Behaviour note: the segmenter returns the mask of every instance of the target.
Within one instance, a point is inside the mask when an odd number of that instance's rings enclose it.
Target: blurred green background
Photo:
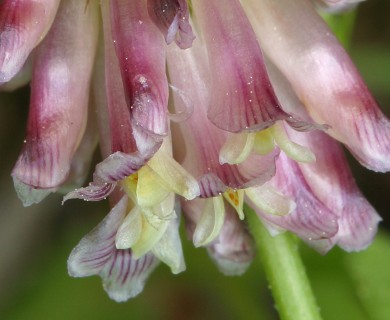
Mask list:
[[[9,320],[42,319],[60,320],[65,319],[234,319],[278,319],[263,272],[260,261],[256,260],[243,277],[225,277],[218,272],[203,249],[196,249],[183,237],[187,271],[177,276],[172,275],[166,266],[161,265],[152,275],[140,296],[126,303],[118,304],[109,300],[98,277],[75,279],[67,276],[66,261],[69,253],[82,237],[100,221],[108,210],[107,203],[84,203],[80,201],[71,201],[60,207],[61,197],[56,195],[51,196],[41,204],[28,208],[22,207],[14,192],[10,173],[24,139],[24,130],[28,108],[28,89],[24,88],[12,94],[0,93],[0,166],[1,170],[0,191],[0,319]],[[336,248],[324,257],[301,244],[301,251],[324,319],[383,320],[390,319],[390,202],[388,197],[390,189],[390,175],[373,173],[359,166],[354,159],[350,158],[357,181],[364,193],[384,219],[378,237],[369,249],[361,253],[347,254]],[[390,115],[390,7],[389,0],[370,0],[362,4],[358,13],[350,52],[360,71],[386,114]]]

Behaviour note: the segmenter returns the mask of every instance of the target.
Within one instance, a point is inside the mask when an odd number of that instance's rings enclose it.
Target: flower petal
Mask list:
[[[213,1],[199,0],[193,2],[194,12],[207,48],[209,61],[209,66],[212,78],[210,83],[212,94],[208,112],[209,119],[219,128],[232,132],[240,132],[244,130],[260,130],[268,127],[278,120],[288,119],[289,115],[282,110],[268,78],[262,54],[254,32],[251,27],[239,2],[235,0],[227,1],[219,0]]]
[[[215,239],[219,234],[223,225],[225,218],[225,208],[222,196],[218,196],[210,199],[202,200],[206,202],[205,203],[203,209],[202,215],[197,223],[193,236],[193,240],[195,247],[205,246],[208,245],[215,240]]]
[[[60,189],[60,192],[67,193],[75,188],[82,186],[86,180],[87,176],[89,172],[93,156],[98,144],[98,132],[96,126],[96,120],[94,116],[94,112],[91,107],[88,113],[88,120],[86,129],[81,141],[72,159],[69,175],[67,179]]]
[[[103,221],[80,241],[80,242],[73,250],[68,260],[68,271],[71,276],[76,277],[84,277],[99,274],[110,259],[115,249],[115,235],[126,214],[127,208],[127,198],[125,195],[112,209]]]
[[[34,188],[26,184],[25,184],[19,180],[14,176],[13,179],[14,187],[19,199],[21,200],[24,207],[30,206],[30,205],[39,203],[44,199],[51,193],[56,191],[57,189],[58,188],[38,189]]]
[[[23,66],[19,71],[12,79],[7,82],[2,84],[0,82],[0,91],[12,92],[27,85],[31,80],[32,74],[33,56],[32,58],[33,54],[32,52],[27,59]]]
[[[143,208],[148,207],[153,207],[157,205],[163,201],[172,191],[164,185],[164,182],[160,176],[156,173],[147,165],[138,171],[138,180],[136,188],[136,200],[139,206]]]
[[[132,115],[132,120],[134,124],[140,127],[147,132],[159,136],[165,136],[168,132],[167,112],[168,96],[168,86],[165,69],[165,44],[156,27],[151,20],[147,11],[146,0],[136,1],[119,0],[109,2],[110,8],[110,19],[104,19],[104,24],[111,23],[112,29],[112,36],[119,62],[128,106]],[[106,17],[105,11],[105,6],[103,6],[103,18]]]
[[[163,34],[168,45],[169,44],[174,41],[182,49],[190,48],[195,38],[189,20],[189,8],[186,0],[148,0],[147,2],[148,12],[151,19]]]
[[[118,302],[126,301],[140,293],[143,289],[145,280],[158,264],[158,261],[151,253],[137,260],[133,258],[131,250],[119,250],[115,248],[115,234],[126,213],[127,203],[127,198],[125,195],[118,203],[104,220],[97,227],[81,240],[79,244],[73,250],[68,260],[68,270],[70,275],[74,277],[82,277],[94,275],[99,275],[103,280],[103,286],[111,298]]]
[[[220,271],[226,275],[232,276],[235,275],[242,275],[249,267],[254,257],[254,249],[253,242],[248,232],[238,218],[236,213],[228,206],[226,206],[226,210],[225,221],[217,239],[207,249],[211,257],[218,267]]]
[[[312,162],[316,160],[316,156],[310,149],[300,145],[290,140],[288,136],[285,131],[283,124],[277,123],[270,128],[271,133],[276,143],[285,153],[288,157],[298,162]]]
[[[248,158],[254,147],[256,134],[252,133],[243,132],[238,134],[230,134],[227,139],[225,143],[222,147],[219,154],[219,162],[222,164],[228,163],[229,164],[238,164],[242,162]]]
[[[215,127],[208,119],[206,110],[210,100],[210,93],[204,80],[207,76],[208,67],[205,58],[205,52],[200,41],[195,41],[192,47],[186,50],[180,50],[174,47],[168,47],[168,69],[172,83],[181,90],[194,104],[194,114],[184,123],[179,124],[182,136],[187,150],[191,150],[191,154],[187,152],[182,162],[183,167],[191,173],[198,180],[202,197],[212,197],[220,195],[228,188],[236,189],[254,185],[259,185],[270,179],[276,170],[274,162],[279,150],[273,152],[265,156],[251,155],[243,162],[238,165],[219,164],[219,153],[226,140],[226,133],[222,130]],[[175,105],[179,105],[183,102],[174,98]]]
[[[182,196],[188,200],[194,199],[196,197],[200,194],[199,186],[196,180],[177,162],[173,158],[166,150],[166,148],[171,148],[171,145],[167,139],[166,141],[160,149],[148,163],[148,166],[155,172],[159,175],[161,180],[168,190],[170,190],[175,193]]]
[[[50,27],[56,15],[60,0],[5,0],[0,2],[0,84],[11,80],[22,68],[30,53],[39,42],[44,38]]]
[[[129,249],[140,239],[142,228],[142,215],[140,206],[135,206],[127,215],[118,229],[115,239],[115,245],[117,249]]]
[[[89,86],[97,40],[98,18],[98,6],[94,1],[86,7],[84,3],[74,0],[61,3],[55,22],[47,36],[37,49],[34,65],[34,72],[31,87],[31,97],[30,112],[27,125],[27,136],[21,153],[12,173],[13,177],[25,184],[37,188],[55,188],[65,180],[69,172],[72,158],[82,137],[86,125]],[[81,34],[80,29],[84,30]]]
[[[346,145],[359,161],[368,168],[376,171],[385,172],[390,170],[390,123],[380,110],[347,54],[321,18],[315,11],[311,3],[303,0],[291,1],[287,0],[275,1],[268,0],[262,1],[243,0],[247,14],[255,28],[264,50],[289,81],[311,115],[316,122],[329,124],[331,127],[327,132],[333,137]]]
[[[170,267],[173,274],[177,274],[184,271],[186,267],[183,254],[181,242],[178,230],[179,226],[179,219],[171,220],[165,233],[158,242],[152,249],[153,254],[160,260],[166,264]]]
[[[340,146],[334,141],[323,133],[319,132],[313,132],[308,136],[290,132],[299,142],[312,149],[317,155],[317,160],[315,164],[299,165],[306,180],[311,189],[315,192],[316,196],[332,211],[339,216],[339,231],[335,240],[339,246],[348,251],[357,251],[366,248],[371,242],[377,230],[377,224],[381,219],[375,210],[368,202],[361,193],[356,185]]]
[[[103,280],[103,286],[110,298],[118,302],[123,302],[136,296],[142,292],[146,280],[159,263],[159,262],[152,254],[148,254],[136,260],[132,255],[131,250],[115,250],[112,256],[101,272],[100,275]]]
[[[258,209],[267,214],[280,216],[284,216],[290,214],[296,207],[295,202],[290,198],[278,192],[269,182],[263,185],[258,187],[247,188],[245,191],[245,194]]]
[[[326,239],[331,238],[337,234],[338,230],[338,216],[328,209],[326,205],[317,198],[306,182],[298,165],[283,154],[281,154],[277,162],[277,172],[274,178],[270,182],[274,187],[286,196],[293,198],[296,204],[296,208],[289,214],[280,216],[265,213],[253,203],[251,207],[255,209],[258,214],[263,220],[280,228],[289,230],[295,233],[310,244],[314,240]]]
[[[299,133],[286,127],[287,135],[316,154],[317,158],[316,163],[306,164],[298,164],[307,183],[318,198],[334,213],[339,217],[339,230],[336,236],[329,240],[312,241],[311,245],[315,244],[316,247],[320,247],[321,252],[326,252],[330,247],[336,243],[344,249],[350,251],[362,250],[370,243],[376,232],[378,222],[381,220],[373,207],[364,199],[354,181],[353,176],[348,167],[348,164],[339,145],[321,131],[314,131],[309,134]],[[298,99],[287,82],[279,72],[271,65],[269,65],[271,80],[276,84],[278,98],[282,101],[289,101],[289,111],[305,119],[308,117],[301,102]]]

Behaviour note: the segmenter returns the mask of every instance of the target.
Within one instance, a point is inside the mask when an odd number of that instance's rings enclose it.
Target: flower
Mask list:
[[[112,207],[106,218],[78,244],[69,257],[68,269],[71,276],[100,275],[108,295],[116,301],[124,301],[140,293],[148,276],[161,260],[175,273],[184,272],[185,266],[178,228],[180,217],[184,216],[187,233],[197,247],[205,247],[221,271],[230,275],[243,274],[253,260],[253,243],[245,225],[244,201],[249,203],[272,234],[289,229],[323,254],[336,244],[348,251],[358,251],[369,245],[375,234],[380,217],[358,190],[339,145],[333,138],[344,144],[365,167],[382,172],[390,170],[390,124],[378,107],[346,53],[316,12],[314,4],[308,1],[198,0],[189,3],[183,0],[100,1],[56,0],[4,0],[0,5],[0,80],[5,90],[26,84],[32,67],[30,109],[24,146],[12,172],[15,188],[24,205],[38,203],[51,192],[66,191],[65,201],[76,198],[94,202],[110,197]],[[103,159],[96,166],[92,183],[81,188],[98,136]],[[338,10],[349,6],[352,1],[324,1],[325,5]]]

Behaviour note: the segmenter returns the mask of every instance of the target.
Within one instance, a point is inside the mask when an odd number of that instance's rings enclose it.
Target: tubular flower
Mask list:
[[[49,192],[66,191],[64,201],[76,198],[96,202],[110,196],[112,207],[106,218],[78,244],[69,257],[68,268],[70,275],[77,277],[99,275],[108,294],[113,300],[124,301],[140,293],[148,276],[161,260],[175,273],[183,272],[185,267],[178,227],[183,215],[187,233],[196,247],[205,247],[219,269],[227,275],[238,275],[246,271],[253,258],[252,239],[245,225],[244,201],[249,204],[272,233],[290,230],[323,254],[336,244],[348,251],[362,250],[373,240],[380,218],[357,188],[337,140],[346,145],[362,164],[376,171],[390,171],[390,124],[378,107],[346,53],[314,10],[320,1],[198,0],[188,3],[184,0],[84,0],[6,1],[0,3],[0,82],[3,90],[16,89],[31,79],[30,111],[25,142],[12,174],[16,191],[25,205],[40,202]],[[81,188],[97,139],[100,145],[102,159],[95,168],[92,182]],[[335,10],[343,9],[358,1],[321,1],[322,5]]]

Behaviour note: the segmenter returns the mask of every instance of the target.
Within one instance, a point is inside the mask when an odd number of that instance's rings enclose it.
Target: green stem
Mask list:
[[[352,37],[353,30],[356,17],[356,10],[355,10],[342,14],[338,14],[338,15],[323,13],[322,16],[325,21],[334,33],[345,48],[349,48]]]
[[[284,233],[274,237],[271,236],[261,222],[257,215],[253,210],[246,206],[245,212],[250,230],[255,240],[257,247],[257,252],[264,267],[267,278],[281,319],[286,320],[314,320],[321,319],[318,307],[307,277],[304,266],[298,251],[298,244],[295,238],[289,233]]]

